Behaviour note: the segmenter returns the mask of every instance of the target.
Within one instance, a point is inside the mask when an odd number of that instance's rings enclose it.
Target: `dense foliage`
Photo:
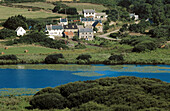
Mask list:
[[[0,56],[0,60],[17,60],[18,59],[16,55],[2,55],[4,56]]]
[[[170,40],[170,26],[165,26],[167,25],[163,26],[159,26],[155,28],[150,30],[149,32],[151,35],[151,37],[156,38],[165,38],[166,40]]]
[[[145,33],[146,28],[151,25],[150,24],[150,23],[143,20],[138,24],[132,24],[129,26],[129,30],[133,32],[141,33]]]
[[[134,47],[133,51],[136,52],[141,52],[149,50],[153,50],[157,48],[161,45],[161,41],[159,41],[156,39],[151,38],[146,36],[129,36],[131,37],[126,37],[122,39],[120,43],[122,44],[126,44],[134,46]]]
[[[87,47],[83,44],[79,43],[75,46],[75,49],[85,49]]]
[[[83,54],[79,55],[76,59],[79,60],[88,60],[93,57],[90,56],[92,55],[87,54]]]
[[[63,54],[51,54],[53,55],[48,55],[45,59],[45,63],[48,64],[53,64],[58,63],[59,58],[60,59],[63,59],[64,58]]]
[[[75,15],[79,14],[78,13],[76,8],[70,7],[66,5],[61,3],[62,2],[56,2],[52,4],[56,5],[53,9],[52,11],[55,13],[56,12],[64,14]]]
[[[16,32],[13,30],[7,29],[4,29],[0,30],[0,39],[3,39],[11,37],[15,37],[16,36]]]
[[[106,78],[81,82],[81,81],[59,86],[54,88],[55,89],[51,92],[50,93],[48,89],[46,93],[44,89],[43,93],[39,94],[34,96],[30,102],[33,108],[48,109],[55,108],[59,109],[63,109],[67,107],[71,109],[71,111],[94,111],[98,110],[107,111],[126,111],[149,110],[167,110],[169,109],[170,101],[170,92],[169,87],[170,89],[170,84],[168,83],[163,82],[157,79],[138,78],[136,77],[117,77],[115,78]],[[54,91],[57,90],[57,92]]]
[[[68,49],[68,47],[66,46],[64,41],[60,40],[59,41],[55,40],[52,39],[47,37],[48,36],[44,34],[46,33],[40,32],[32,32],[27,35],[25,35],[19,39],[15,39],[14,42],[14,44],[22,43],[31,44],[36,43],[41,45],[47,47],[58,49],[62,48],[64,49]]]
[[[123,61],[124,60],[123,55],[112,54],[109,58],[109,60],[119,61]]]
[[[4,27],[10,29],[15,30],[19,27],[23,27],[24,29],[28,28],[26,21],[26,18],[21,15],[16,15],[18,16],[13,16],[8,18],[3,25]]]

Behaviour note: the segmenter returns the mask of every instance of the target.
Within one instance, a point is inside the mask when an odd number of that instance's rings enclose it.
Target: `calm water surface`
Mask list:
[[[133,76],[145,78],[156,78],[166,82],[170,83],[170,65],[159,65],[155,66],[147,65],[124,65],[116,66],[96,65],[91,65],[93,66],[97,66],[92,70],[94,71],[82,71],[54,70],[49,70],[45,69],[41,70],[23,69],[0,69],[0,88],[36,88],[53,87],[71,82],[78,81],[92,80],[105,77],[109,77],[128,76]],[[77,73],[91,73],[104,74],[101,76],[95,76],[89,77],[85,76],[73,75]]]

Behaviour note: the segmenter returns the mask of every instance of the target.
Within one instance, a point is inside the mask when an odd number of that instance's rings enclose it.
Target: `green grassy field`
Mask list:
[[[48,9],[53,9],[55,6],[53,4],[42,2],[29,2],[27,3],[13,3],[13,5],[18,5],[29,6],[36,7],[43,8],[47,10]]]
[[[42,47],[40,46],[33,46],[29,45],[31,46],[16,46],[8,47],[8,49],[6,50],[2,47],[0,48],[0,52],[4,52],[6,55],[13,54],[19,55],[26,54],[26,55],[33,54],[46,54],[53,53],[57,51],[56,49]],[[25,50],[28,50],[28,53],[24,53]]]
[[[35,18],[44,18],[53,17],[60,16],[60,14],[48,13],[49,12],[39,11],[28,11],[28,9],[15,8],[11,7],[0,6],[0,20],[4,20],[11,16],[18,15],[19,14],[25,16],[25,17],[34,19]]]
[[[98,12],[103,12],[101,11],[108,9],[102,5],[95,4],[87,3],[63,3],[71,7],[73,7],[77,8],[78,11],[82,11],[84,9],[94,9]]]

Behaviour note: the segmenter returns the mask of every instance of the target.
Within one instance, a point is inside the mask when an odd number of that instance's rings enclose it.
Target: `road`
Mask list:
[[[119,29],[115,30],[104,34],[102,35],[98,35],[97,37],[103,38],[109,40],[115,40],[113,41],[117,40],[121,40],[122,39],[118,39],[107,37],[112,33],[114,33],[119,31]]]

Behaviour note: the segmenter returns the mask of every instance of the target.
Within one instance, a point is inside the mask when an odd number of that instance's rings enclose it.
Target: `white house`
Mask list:
[[[59,25],[68,25],[68,19],[66,18],[60,18],[60,22]]]
[[[22,27],[18,27],[15,31],[17,32],[17,36],[22,36],[26,34],[26,32]]]
[[[107,13],[96,13],[95,15],[95,19],[107,20],[108,15],[105,14]]]
[[[85,19],[87,17],[91,17],[95,18],[95,14],[96,14],[94,9],[84,9],[83,12]]]
[[[85,27],[89,26],[93,26],[91,25],[95,22],[94,18],[81,18],[80,16],[80,20],[84,25]]]
[[[131,19],[132,18],[134,17],[134,20],[138,20],[139,19],[139,15],[135,15],[135,13],[131,13],[129,14]]]
[[[50,24],[52,25],[46,25],[46,29],[45,32],[49,33],[46,35],[49,35],[49,37],[54,39],[54,36],[58,36],[62,37],[63,35],[64,29],[62,25],[54,25]]]

